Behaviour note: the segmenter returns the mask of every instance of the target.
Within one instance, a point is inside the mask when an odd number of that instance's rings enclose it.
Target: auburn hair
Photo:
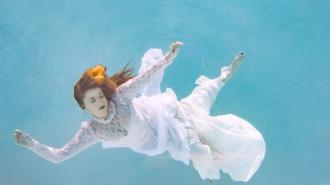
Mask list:
[[[106,66],[99,64],[95,66],[88,69],[84,72],[80,78],[76,83],[74,87],[74,97],[77,102],[82,109],[85,109],[85,106],[83,102],[83,99],[86,91],[92,88],[100,87],[108,101],[112,99],[111,98],[116,88],[118,87],[135,76],[133,73],[134,70],[132,66],[128,66],[128,64],[124,65],[126,66],[118,72],[113,75],[109,77],[107,76],[106,71]]]

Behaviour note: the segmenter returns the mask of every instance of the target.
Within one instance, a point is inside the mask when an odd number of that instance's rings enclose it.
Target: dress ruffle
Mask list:
[[[205,93],[211,98],[206,100],[199,97],[206,97],[202,94],[180,101],[180,108],[184,114],[186,119],[194,128],[196,132],[197,132],[202,143],[208,145],[211,150],[211,156],[199,160],[194,166],[198,171],[202,179],[220,179],[220,170],[230,175],[235,181],[248,181],[257,170],[265,157],[266,147],[263,137],[257,129],[250,123],[242,118],[233,114],[210,116],[207,108],[201,104],[202,101],[205,105],[215,100],[217,93],[212,91],[215,81],[204,76],[202,76],[196,80],[197,88],[200,89],[198,93]],[[224,85],[220,83],[217,88],[220,88]]]
[[[188,131],[185,124],[176,119],[175,118],[178,111],[177,100],[175,93],[168,87],[165,92],[158,94],[150,96],[142,96],[138,98],[134,99],[133,104],[136,111],[137,119],[146,123],[154,130],[157,135],[157,146],[148,150],[143,149],[143,153],[151,156],[156,155],[160,153],[165,149],[170,153],[171,157],[175,159],[183,162],[188,165],[189,163],[189,142],[190,140]]]
[[[183,123],[176,119],[178,111],[178,102],[175,92],[170,88],[166,88],[165,92],[161,92],[160,86],[163,76],[164,71],[159,71],[144,89],[140,90],[140,97],[133,99],[133,106],[138,118],[142,121],[147,122],[148,125],[152,127],[157,135],[157,146],[148,150],[143,150],[143,153],[149,155],[156,155],[165,149],[170,154],[173,159],[181,161],[188,166],[189,162],[189,143],[195,139],[187,128],[189,125]],[[165,58],[165,57],[161,49],[149,49],[143,56],[141,65],[138,73],[143,73]]]

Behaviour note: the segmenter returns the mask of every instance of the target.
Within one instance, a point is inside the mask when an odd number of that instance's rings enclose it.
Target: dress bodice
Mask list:
[[[136,116],[139,114],[134,107],[131,101],[123,100],[120,96],[120,94],[113,96],[112,101],[109,101],[109,112],[108,119],[104,120],[97,118],[93,118],[90,123],[95,135],[103,144],[104,148],[125,147],[136,148],[142,145],[146,144],[146,138],[150,138],[154,137],[154,133],[149,125],[141,121],[142,118]],[[152,138],[147,141],[152,143]],[[147,143],[149,145],[151,144]]]
[[[150,125],[148,118],[151,115],[145,114],[149,111],[142,112],[132,104],[137,97],[144,95],[148,95],[160,93],[160,89],[159,85],[163,74],[163,70],[172,62],[172,60],[176,55],[176,53],[169,53],[166,58],[161,51],[162,50],[154,49],[149,51],[147,55],[142,60],[143,66],[142,64],[138,75],[117,87],[112,99],[109,103],[110,106],[108,119],[106,120],[95,118],[91,121],[91,126],[95,133],[96,137],[102,141],[104,145],[111,146],[121,147],[121,146],[133,148],[139,147],[145,144],[149,147],[150,143],[148,140],[152,141],[155,137],[154,126]]]
[[[131,116],[131,112],[129,103],[127,103],[123,102],[120,98],[116,97],[114,97],[114,99],[108,102],[109,106],[109,110],[107,119],[103,119],[94,117],[91,121],[91,126],[95,133],[96,137],[97,137],[101,140],[107,141],[110,140],[117,140],[128,135],[128,132],[130,128],[131,122],[130,120]]]

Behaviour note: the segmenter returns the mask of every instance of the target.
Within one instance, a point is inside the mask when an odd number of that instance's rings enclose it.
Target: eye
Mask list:
[[[99,97],[99,98],[103,98],[105,96],[102,95],[100,96]]]
[[[93,103],[97,101],[95,100],[97,99],[93,98],[89,100],[91,101],[89,102]]]

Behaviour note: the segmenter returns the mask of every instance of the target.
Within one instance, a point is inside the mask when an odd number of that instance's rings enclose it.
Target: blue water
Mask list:
[[[96,145],[62,164],[56,165],[42,159],[30,151],[15,145],[12,136],[14,129],[19,128],[29,133],[41,142],[54,146],[62,146],[72,138],[83,120],[89,120],[90,116],[79,108],[73,97],[73,86],[85,69],[99,63],[107,65],[109,73],[117,72],[129,59],[136,66],[146,50],[153,47],[166,50],[169,43],[176,40],[182,40],[185,44],[174,63],[167,70],[161,87],[172,87],[180,99],[188,94],[194,86],[194,81],[201,73],[212,78],[218,74],[220,66],[227,65],[238,51],[246,52],[245,62],[221,92],[212,110],[212,115],[234,113],[250,121],[264,136],[267,146],[267,152],[264,161],[258,171],[248,183],[233,182],[227,174],[222,174],[222,179],[213,184],[294,185],[330,185],[330,60],[330,24],[329,17],[330,1],[285,0],[229,1],[224,0],[214,1],[189,0],[171,1],[110,1],[106,0],[84,1],[22,1],[0,0],[0,185],[168,185],[172,184],[185,185],[209,184],[200,180],[196,170],[172,159],[167,155],[149,157],[135,153],[127,149],[103,150],[100,145]]]

